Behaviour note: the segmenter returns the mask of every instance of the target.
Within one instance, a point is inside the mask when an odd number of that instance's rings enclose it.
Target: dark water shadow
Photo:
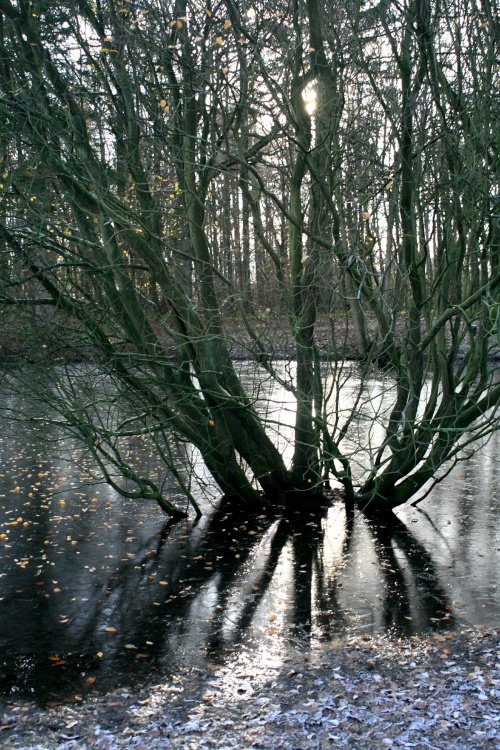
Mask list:
[[[355,540],[368,530],[381,579],[373,594],[382,610],[382,627],[397,635],[453,627],[452,608],[427,550],[414,537],[407,526],[395,516],[390,526],[377,525],[336,507],[334,519],[339,544],[333,553],[331,543],[331,511],[307,515],[292,513],[273,519],[247,516],[224,505],[199,524],[165,525],[136,544],[133,552],[126,552],[131,530],[124,527],[121,549],[114,549],[115,564],[95,571],[82,582],[68,558],[66,575],[53,567],[40,569],[37,575],[25,571],[21,602],[19,598],[19,580],[13,580],[14,589],[2,588],[2,594],[10,599],[11,622],[2,625],[0,645],[0,692],[5,696],[27,696],[41,702],[64,699],[78,700],[86,694],[168,678],[180,668],[202,671],[222,662],[237,649],[253,649],[267,637],[271,654],[277,638],[281,649],[301,644],[306,649],[312,638],[328,640],[352,635],[352,619],[343,605],[350,580],[348,570]],[[41,549],[51,530],[42,522],[36,529],[34,548]],[[287,588],[287,603],[278,613],[276,601],[279,588]],[[57,595],[46,593],[58,579],[65,581]],[[61,554],[58,565],[64,567],[65,559]]]
[[[417,540],[410,529],[394,514],[387,523],[368,522],[373,539],[375,550],[385,582],[385,596],[383,608],[383,619],[385,628],[398,636],[407,636],[427,629],[438,630],[448,630],[454,627],[455,621],[452,604],[438,576],[431,556],[424,546]]]

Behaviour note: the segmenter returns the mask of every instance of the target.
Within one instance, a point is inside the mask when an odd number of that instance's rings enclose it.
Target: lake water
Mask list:
[[[499,623],[499,434],[473,458],[455,468],[419,507],[398,510],[399,523],[392,529],[373,529],[359,513],[349,518],[339,502],[321,516],[249,519],[217,504],[215,488],[202,488],[203,476],[192,487],[206,509],[202,520],[170,525],[155,504],[121,498],[109,487],[97,481],[91,458],[69,439],[62,439],[56,427],[29,426],[4,420],[0,440],[0,684],[3,696],[28,696],[45,701],[173,675],[178,667],[200,669],[238,659],[261,665],[283,661],[293,649],[313,648],[322,643],[383,633],[393,638],[470,626],[486,627]],[[275,389],[271,417],[291,418]],[[373,420],[356,420],[355,431],[373,429]],[[381,383],[372,382],[368,402],[372,404]],[[341,403],[348,404],[350,384],[347,380]],[[154,455],[140,457],[154,470]]]

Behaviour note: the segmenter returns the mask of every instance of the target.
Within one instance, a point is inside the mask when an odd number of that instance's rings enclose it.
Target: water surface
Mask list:
[[[29,427],[11,420],[4,423],[0,445],[0,682],[3,696],[28,695],[40,700],[76,696],[139,681],[163,679],[181,666],[201,670],[244,653],[248,668],[284,661],[292,650],[353,637],[387,633],[394,638],[438,630],[446,631],[469,625],[487,627],[497,623],[500,611],[498,550],[500,515],[498,511],[498,434],[481,452],[458,467],[418,507],[398,510],[399,522],[389,529],[373,528],[358,514],[349,517],[339,501],[321,516],[247,517],[216,503],[213,487],[203,498],[200,485],[193,485],[206,511],[202,520],[170,525],[158,507],[148,502],[122,499],[108,486],[98,483],[91,458],[69,439],[62,440],[56,427]],[[139,459],[155,472],[154,456],[140,454],[141,445],[133,445]],[[354,429],[369,429],[373,422],[358,420]],[[169,490],[179,502],[178,489],[173,481]]]

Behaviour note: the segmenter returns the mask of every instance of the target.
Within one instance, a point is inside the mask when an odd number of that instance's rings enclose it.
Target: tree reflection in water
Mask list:
[[[1,579],[1,595],[10,601],[11,622],[2,624],[0,675],[3,695],[27,694],[44,701],[49,697],[71,695],[166,677],[180,667],[202,668],[209,663],[220,662],[236,648],[262,651],[262,641],[267,638],[269,658],[299,642],[304,649],[312,642],[389,629],[396,636],[454,626],[452,607],[433,564],[432,557],[401,520],[394,517],[389,525],[380,525],[346,512],[340,504],[321,514],[301,515],[292,513],[273,519],[243,515],[223,503],[210,519],[204,519],[197,525],[165,525],[158,533],[138,541],[132,554],[126,536],[112,549],[115,566],[95,565],[92,576],[83,576],[72,557],[61,555],[56,565],[33,577],[33,571],[17,570],[20,575]],[[33,544],[36,550],[51,531],[46,524],[39,524]],[[45,595],[57,580],[64,582],[56,598]],[[363,559],[355,566],[356,546],[361,547]],[[12,550],[13,557],[20,560],[27,550]],[[368,576],[362,593],[357,586]],[[362,598],[362,611],[355,609]],[[22,584],[22,602],[18,592]]]

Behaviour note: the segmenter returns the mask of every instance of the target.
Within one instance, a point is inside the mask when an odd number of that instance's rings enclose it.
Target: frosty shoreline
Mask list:
[[[498,632],[469,630],[460,633],[432,635],[396,641],[383,637],[351,639],[324,644],[310,651],[299,650],[277,668],[263,665],[261,672],[250,674],[237,664],[213,665],[207,671],[187,670],[178,673],[173,680],[132,690],[125,687],[76,702],[44,707],[14,699],[0,707],[0,746],[6,750],[112,750],[116,748],[151,750],[162,748],[266,749],[279,748],[302,750],[317,748],[408,748],[442,750],[480,750],[497,747],[500,740],[500,671],[498,661]]]

